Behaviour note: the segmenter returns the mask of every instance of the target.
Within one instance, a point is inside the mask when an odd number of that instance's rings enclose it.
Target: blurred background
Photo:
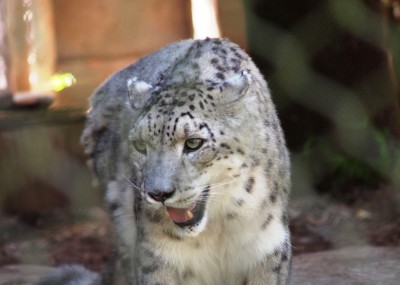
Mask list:
[[[358,245],[400,246],[400,106],[400,0],[305,0],[301,1],[279,0],[113,0],[0,0],[0,265],[28,263],[55,265],[74,262],[86,264],[91,269],[100,270],[111,256],[110,225],[102,206],[102,192],[91,185],[91,173],[87,168],[79,140],[90,95],[99,84],[115,71],[169,43],[188,38],[225,37],[238,44],[248,52],[265,75],[278,111],[291,153],[293,185],[290,215],[295,254]]]

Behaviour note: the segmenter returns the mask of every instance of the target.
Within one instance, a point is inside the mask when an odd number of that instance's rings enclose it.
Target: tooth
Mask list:
[[[187,211],[187,216],[188,220],[191,220],[193,217],[193,213],[191,211]]]

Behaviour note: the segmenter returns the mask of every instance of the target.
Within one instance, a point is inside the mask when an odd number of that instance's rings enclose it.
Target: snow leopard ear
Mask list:
[[[138,80],[137,77],[133,77],[127,81],[128,95],[131,105],[134,109],[139,109],[143,108],[150,98],[153,90],[153,86],[149,84],[144,81]]]
[[[220,86],[221,95],[220,100],[220,104],[226,104],[234,102],[242,98],[247,92],[250,86],[251,82],[251,75],[247,70],[243,70],[229,78],[224,82]]]

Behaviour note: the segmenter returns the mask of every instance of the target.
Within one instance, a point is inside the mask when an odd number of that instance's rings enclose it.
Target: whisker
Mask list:
[[[207,202],[205,201],[217,200],[221,197],[225,197],[224,194],[225,193],[215,191],[211,191],[213,192],[209,192],[202,195],[204,196],[201,196],[200,201]]]
[[[203,194],[203,195],[200,199],[200,201],[204,201],[204,202],[212,200],[217,201],[221,198],[223,199],[226,197],[226,193],[216,190],[218,188],[225,187],[223,186],[229,185],[234,183],[235,181],[232,180],[232,181],[218,183],[210,184],[205,184],[199,187],[199,188],[204,189],[208,188],[206,189],[213,190],[208,192]]]
[[[131,185],[137,189],[141,191],[142,189],[138,186],[133,183],[128,177],[125,176],[127,175],[122,174],[124,175],[122,175],[127,182]]]
[[[196,187],[196,188],[200,188],[204,189],[208,188],[209,189],[214,189],[218,187],[220,187],[234,183],[234,181],[229,181],[231,182],[225,182],[210,184],[204,184]]]
[[[220,187],[234,183],[234,181],[230,181],[232,182],[218,183],[210,185],[210,189],[214,189]]]

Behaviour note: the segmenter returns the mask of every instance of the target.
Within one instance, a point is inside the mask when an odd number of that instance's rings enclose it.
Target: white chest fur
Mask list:
[[[198,235],[193,237],[189,236],[178,239],[168,239],[160,228],[152,232],[149,236],[151,247],[159,257],[171,267],[177,270],[182,278],[190,272],[191,277],[184,283],[188,285],[202,285],[206,284],[221,285],[241,285],[251,269],[282,246],[288,239],[288,232],[281,220],[282,210],[280,203],[266,207],[261,206],[263,199],[272,190],[267,187],[264,179],[255,179],[254,186],[251,195],[243,190],[243,181],[228,185],[229,189],[224,189],[225,193],[230,193],[223,199],[214,200],[212,206],[208,210],[208,218],[206,228]],[[238,199],[242,199],[244,204],[239,207],[234,206]],[[262,226],[267,216],[271,216],[268,226]],[[228,213],[236,213],[231,219],[226,218]],[[254,169],[253,174],[259,174],[260,169]]]
[[[176,268],[182,277],[189,272],[193,277],[188,279],[186,284],[195,285],[213,284],[218,285],[242,285],[247,274],[257,263],[262,261],[267,255],[272,254],[274,250],[282,246],[287,237],[287,233],[280,220],[274,219],[266,230],[262,231],[253,227],[255,224],[251,223],[243,224],[240,220],[222,224],[213,223],[210,221],[207,230],[196,237],[190,237],[180,240],[166,240],[162,242],[158,241],[155,245],[156,251],[165,262],[173,268]]]

